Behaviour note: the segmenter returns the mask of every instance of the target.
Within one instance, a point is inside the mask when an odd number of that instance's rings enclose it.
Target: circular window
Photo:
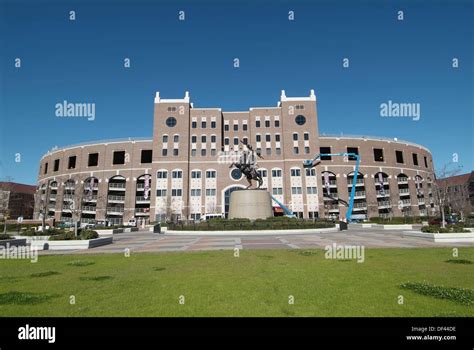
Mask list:
[[[299,115],[295,117],[295,120],[296,124],[300,125],[304,125],[306,123],[306,119],[303,115]]]
[[[176,118],[172,117],[169,117],[166,121],[166,125],[169,127],[174,127],[176,124],[177,123]]]
[[[242,176],[242,174],[240,170],[238,169],[233,169],[231,172],[231,176],[233,180],[240,180]]]

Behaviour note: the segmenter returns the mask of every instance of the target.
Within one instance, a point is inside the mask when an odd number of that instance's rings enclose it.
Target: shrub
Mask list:
[[[82,238],[80,239],[86,240],[95,239],[99,237],[98,233],[96,231],[90,230],[84,230],[83,232],[82,230],[80,237]]]
[[[76,240],[81,238],[76,237],[74,233],[75,232],[67,232],[63,233],[50,236],[49,240]]]
[[[474,305],[474,290],[462,288],[453,288],[445,287],[441,286],[431,285],[425,282],[408,282],[400,285],[401,288],[411,290],[417,293],[422,295],[436,297],[434,298],[444,299],[468,305]]]
[[[5,234],[0,234],[0,240],[5,240],[12,239],[9,235]]]
[[[427,233],[467,233],[471,231],[464,230],[464,229],[462,225],[449,225],[445,228],[441,228],[440,226],[434,225],[428,225],[430,226],[425,226],[421,228],[421,231]]]

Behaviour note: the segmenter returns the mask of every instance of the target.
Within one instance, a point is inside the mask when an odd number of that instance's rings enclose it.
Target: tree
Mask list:
[[[435,194],[434,199],[439,208],[441,216],[441,227],[446,228],[446,223],[445,214],[449,209],[449,183],[445,179],[456,175],[461,171],[461,166],[453,169],[451,167],[453,163],[449,163],[443,165],[435,174],[435,180],[433,184],[435,188],[434,189]]]
[[[13,190],[15,185],[12,177],[5,177],[0,187],[0,214],[4,221],[4,226],[3,233],[6,234],[7,230],[7,224],[6,222],[9,217],[10,213],[9,203],[10,203],[11,194]]]

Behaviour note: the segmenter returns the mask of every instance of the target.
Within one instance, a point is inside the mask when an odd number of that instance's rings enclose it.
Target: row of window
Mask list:
[[[374,148],[373,151],[374,162],[384,162],[385,158],[384,157],[384,150],[379,148]],[[321,160],[331,160],[333,156],[323,154],[331,154],[331,147],[320,147]],[[404,159],[404,155],[403,151],[396,150],[395,153],[396,162],[400,164],[405,164]],[[414,166],[419,166],[418,155],[417,153],[412,153],[412,161]],[[359,150],[358,147],[347,147],[347,153],[359,154]],[[428,160],[426,156],[423,156],[424,164],[425,168],[428,168]],[[356,157],[352,156],[348,156],[348,160],[355,161]]]
[[[168,193],[169,192],[165,189],[157,189],[156,193],[157,197],[166,197]],[[174,197],[182,197],[182,189],[172,189],[171,192],[171,196]],[[207,197],[214,196],[216,196],[217,190],[215,189],[206,189],[205,193]],[[201,195],[201,189],[191,189],[191,196],[194,197],[200,197]]]
[[[126,151],[114,151],[113,154],[112,165],[118,165],[125,164],[126,158]],[[143,164],[152,163],[152,150],[141,150],[141,163]],[[88,156],[88,167],[93,167],[98,166],[99,162],[99,153],[89,153]],[[77,156],[68,156],[67,169],[75,169],[77,161]],[[60,159],[55,159],[53,165],[53,172],[59,171],[60,165]],[[48,173],[48,161],[44,165],[43,173],[46,174]]]

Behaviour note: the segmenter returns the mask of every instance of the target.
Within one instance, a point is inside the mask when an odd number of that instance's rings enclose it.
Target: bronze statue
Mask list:
[[[241,171],[241,172],[246,178],[249,184],[246,189],[252,188],[252,179],[258,182],[258,188],[260,188],[263,183],[263,179],[257,170],[256,157],[263,159],[261,155],[254,151],[252,147],[244,142],[240,141],[245,147],[246,145],[247,150],[241,150],[241,154],[240,157],[239,162],[234,162],[228,167],[230,168],[235,167]]]

